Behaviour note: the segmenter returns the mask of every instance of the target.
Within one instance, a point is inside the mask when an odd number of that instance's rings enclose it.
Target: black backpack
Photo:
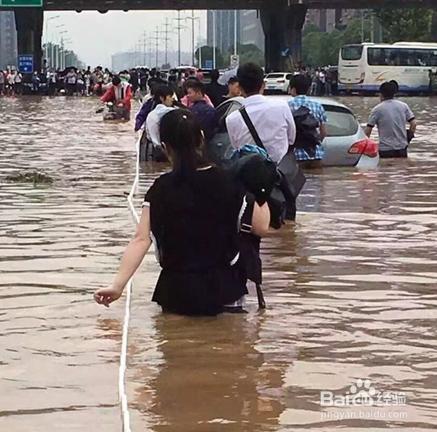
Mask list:
[[[320,123],[306,106],[302,106],[293,112],[293,115],[296,126],[296,133],[295,148],[304,149],[310,157],[314,157],[317,144],[321,144],[321,139],[318,128],[320,127]]]

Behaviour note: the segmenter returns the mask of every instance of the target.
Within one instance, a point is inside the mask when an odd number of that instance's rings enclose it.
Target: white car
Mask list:
[[[265,92],[267,93],[274,92],[278,92],[288,94],[289,88],[290,80],[293,74],[288,72],[277,72],[273,73],[268,73],[264,79],[265,85]]]

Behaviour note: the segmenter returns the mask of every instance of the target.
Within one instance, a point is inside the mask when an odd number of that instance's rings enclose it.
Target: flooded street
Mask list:
[[[310,174],[299,204],[298,221],[263,241],[264,293],[269,309],[258,313],[256,296],[250,295],[247,315],[223,315],[217,318],[189,318],[164,315],[150,300],[159,271],[153,253],[148,253],[140,273],[135,276],[128,357],[127,386],[133,431],[178,432],[278,432],[307,430],[320,432],[401,431],[419,432],[437,429],[437,99],[411,98],[407,100],[420,123],[407,161],[382,161],[377,171],[361,172],[354,169],[330,168]],[[118,370],[124,307],[124,299],[107,310],[93,302],[92,291],[111,282],[121,254],[134,229],[124,196],[133,183],[135,138],[132,124],[105,124],[95,113],[96,99],[0,98],[0,432],[122,431],[118,401]],[[404,403],[383,406],[321,406],[321,392],[344,396],[355,393],[402,395]],[[36,169],[54,178],[53,184],[37,185],[5,181],[7,176]],[[364,124],[376,98],[343,98]],[[138,210],[144,193],[163,167],[150,165],[142,170],[140,191],[136,199]]]

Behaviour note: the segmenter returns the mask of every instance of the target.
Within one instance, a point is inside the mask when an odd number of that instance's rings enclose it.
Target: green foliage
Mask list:
[[[359,18],[351,21],[344,30],[334,30],[329,33],[320,32],[316,26],[310,25],[305,28],[303,39],[303,60],[306,65],[317,66],[337,64],[339,50],[344,45],[371,41],[371,19],[366,15],[364,22]],[[402,9],[383,8],[375,11],[376,18],[380,23],[383,29],[383,42],[390,43],[401,41],[437,41],[437,11],[422,8]]]
[[[431,37],[431,28],[432,10],[423,8],[401,9],[384,8],[374,11],[384,30],[384,41],[391,43],[401,41],[429,41]]]
[[[303,30],[303,36],[304,36],[311,33],[319,33],[321,32],[318,26],[314,24],[310,23],[311,24],[306,25]]]
[[[253,44],[239,44],[237,48],[238,48],[238,52],[240,57],[240,64],[251,62],[257,64],[262,67],[265,63],[264,54],[262,50],[257,46]],[[230,58],[231,53],[229,53],[228,58]]]
[[[264,54],[262,50],[257,46],[253,44],[239,44],[237,48],[240,59],[240,64],[251,62],[255,63],[261,66],[264,66]],[[232,52],[230,51],[226,53],[222,54],[220,50],[216,47],[216,68],[224,68],[230,66],[230,59]],[[212,60],[213,54],[213,48],[209,46],[202,46],[202,63],[205,64],[205,60]],[[198,62],[199,59],[199,49],[196,49],[195,56]]]
[[[334,30],[332,32],[326,33],[318,31],[307,32],[303,38],[303,58],[304,64],[312,66],[329,65],[336,65],[338,62],[338,54],[342,45],[352,43],[361,43],[361,20],[357,20],[351,22],[344,31]]]
[[[205,63],[205,61],[209,60],[213,61],[213,47],[205,45],[200,48],[197,49],[195,53],[195,57],[198,62],[199,60],[199,51],[201,48],[201,54],[203,66]],[[227,65],[220,50],[221,49],[216,48],[215,50],[216,58],[216,68],[221,69],[219,68],[223,68]]]
[[[430,41],[437,42],[437,10],[434,10],[432,13],[431,24],[430,37]]]
[[[342,46],[348,44],[361,43],[362,31],[362,26],[361,19],[355,19],[350,22],[344,30],[334,30],[328,33],[321,32],[316,26],[308,26],[305,30],[302,42],[303,60],[306,65],[313,66],[319,66],[336,65],[338,62],[338,54]],[[370,21],[366,18],[364,22],[364,41],[370,41]]]

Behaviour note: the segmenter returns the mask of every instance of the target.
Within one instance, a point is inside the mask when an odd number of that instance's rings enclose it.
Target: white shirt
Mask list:
[[[255,95],[244,99],[243,104],[259,136],[272,160],[278,164],[286,154],[290,146],[294,144],[296,136],[296,129],[294,120],[290,109],[285,101],[275,100],[271,100],[261,95]],[[250,144],[254,145],[255,143],[239,111],[235,111],[227,117],[226,122],[228,132],[232,146],[237,149],[245,145]]]
[[[147,138],[152,142],[154,146],[161,146],[160,131],[160,122],[163,116],[167,113],[175,109],[174,107],[168,107],[163,104],[158,104],[153,111],[149,113],[147,117],[146,124],[146,130]]]

